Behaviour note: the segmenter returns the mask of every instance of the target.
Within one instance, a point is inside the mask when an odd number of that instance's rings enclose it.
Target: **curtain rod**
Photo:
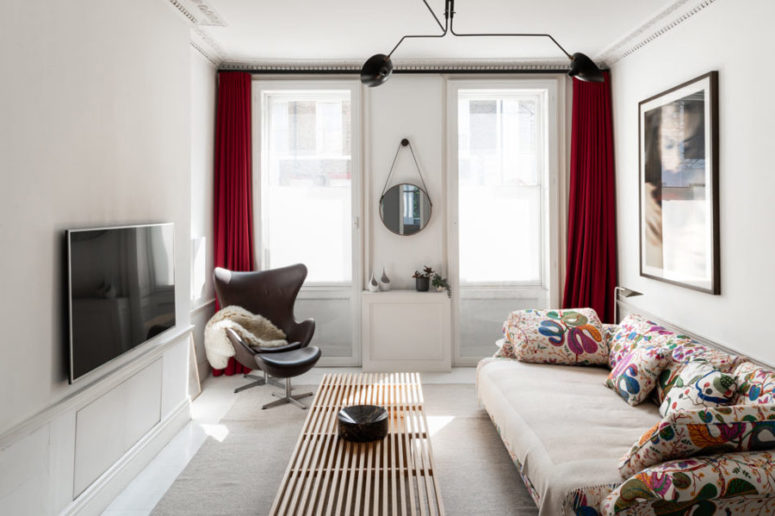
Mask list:
[[[568,68],[535,69],[513,68],[472,69],[460,68],[413,68],[411,69],[396,69],[391,73],[398,74],[473,74],[567,74]],[[264,69],[237,68],[233,69],[219,69],[218,72],[244,72],[257,75],[360,75],[360,69],[312,69],[294,68]]]

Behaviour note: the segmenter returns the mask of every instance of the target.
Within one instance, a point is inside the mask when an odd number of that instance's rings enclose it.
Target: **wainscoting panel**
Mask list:
[[[101,397],[78,411],[76,415],[76,434],[73,497],[76,497],[113,464],[161,419],[162,365],[163,359],[160,358],[151,365]]]
[[[74,461],[75,451],[76,411],[69,411],[53,419],[47,427],[49,434],[48,452],[49,460],[49,479],[48,490],[50,498],[51,513],[55,513],[72,502],[73,498]]]
[[[179,405],[180,401],[188,397],[188,376],[190,371],[188,367],[181,367],[181,364],[188,365],[190,346],[190,341],[187,345],[180,345],[172,348],[165,353],[162,358],[162,375],[164,386],[161,393],[161,418],[166,419],[175,408]]]
[[[140,356],[126,362],[92,383],[80,384],[78,390],[0,435],[0,515],[99,514],[110,502],[190,419],[189,402],[186,390],[187,355],[190,344],[190,327],[183,327],[178,331],[161,337],[160,341]],[[162,405],[167,407],[162,416]]]
[[[47,497],[40,495],[41,486],[47,486],[49,481],[48,456],[49,427],[43,427],[27,436],[5,451],[0,456],[0,513],[4,513],[5,508],[18,508],[22,510],[13,514],[30,515],[48,514],[50,510],[47,504]]]

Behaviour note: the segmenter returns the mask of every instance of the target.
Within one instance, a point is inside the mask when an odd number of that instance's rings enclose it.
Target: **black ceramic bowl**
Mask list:
[[[371,405],[358,405],[345,407],[338,412],[338,422],[339,436],[343,439],[354,442],[368,442],[382,439],[387,435],[388,429],[388,414],[386,409],[382,407]]]

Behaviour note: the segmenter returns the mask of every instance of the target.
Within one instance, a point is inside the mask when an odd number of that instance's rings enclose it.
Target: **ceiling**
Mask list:
[[[421,0],[280,0],[170,0],[182,13],[185,9],[198,37],[216,56],[219,63],[359,63],[372,54],[387,53],[404,34],[431,34],[441,32]],[[570,53],[583,52],[597,59],[610,47],[660,15],[693,0],[456,0],[455,28],[456,32],[546,32],[552,34]],[[480,61],[567,63],[561,51],[546,38],[456,38],[449,35],[442,39],[406,40],[393,55],[397,65],[403,60],[407,62]],[[427,0],[443,23],[444,0]]]

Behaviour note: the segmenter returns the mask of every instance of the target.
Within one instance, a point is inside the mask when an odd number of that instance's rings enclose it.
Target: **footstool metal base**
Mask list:
[[[302,409],[306,409],[308,407],[299,401],[297,401],[306,397],[312,396],[312,392],[297,394],[292,394],[291,378],[285,378],[285,390],[284,394],[279,394],[272,391],[272,396],[279,398],[275,401],[269,403],[262,406],[262,409],[265,409],[290,403],[295,405]]]

